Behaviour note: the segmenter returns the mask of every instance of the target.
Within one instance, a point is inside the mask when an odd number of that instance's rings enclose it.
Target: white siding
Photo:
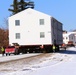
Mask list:
[[[51,30],[50,16],[37,11],[30,9],[26,9],[28,10],[25,10],[9,18],[9,42],[10,44],[15,43],[19,43],[21,45],[31,45],[46,44],[51,44],[52,42],[51,37],[51,33],[49,32],[51,32],[50,28]],[[16,33],[20,33],[21,37],[20,39],[15,39],[15,35]],[[44,19],[44,25],[39,25],[39,19]],[[15,20],[20,20],[20,26],[15,26]],[[40,38],[40,32],[44,32],[45,34],[45,38]]]
[[[68,33],[63,33],[63,42],[66,44],[68,44],[69,40],[70,41],[74,42],[72,43],[76,45],[76,32],[66,32]]]

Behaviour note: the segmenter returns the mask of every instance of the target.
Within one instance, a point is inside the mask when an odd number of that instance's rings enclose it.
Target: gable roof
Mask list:
[[[50,17],[53,17],[49,15],[44,13],[31,8],[27,8],[29,9],[26,9],[14,15],[10,16],[11,17],[22,13],[25,12],[31,13],[32,12],[40,13],[46,15]]]
[[[31,8],[27,8],[29,9],[26,9],[16,14],[9,17],[10,19],[10,17],[14,17],[14,16],[24,13],[22,12],[26,12],[30,14],[32,13],[30,12],[35,12],[40,14],[45,15],[56,20],[57,21],[62,24],[61,22],[57,20],[53,17],[49,15],[44,13]]]

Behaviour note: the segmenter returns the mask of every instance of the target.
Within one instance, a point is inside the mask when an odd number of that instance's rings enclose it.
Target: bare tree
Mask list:
[[[4,47],[8,46],[8,29],[4,29],[0,28],[0,48],[2,46],[6,46]]]

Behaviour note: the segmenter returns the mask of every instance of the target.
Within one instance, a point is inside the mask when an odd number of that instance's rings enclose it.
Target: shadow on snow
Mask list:
[[[74,50],[60,50],[59,53],[66,54],[76,54],[76,51]]]

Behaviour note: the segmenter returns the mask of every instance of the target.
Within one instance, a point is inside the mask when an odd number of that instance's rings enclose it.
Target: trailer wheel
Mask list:
[[[9,55],[10,57],[10,52]]]
[[[7,52],[6,55],[7,57]]]

